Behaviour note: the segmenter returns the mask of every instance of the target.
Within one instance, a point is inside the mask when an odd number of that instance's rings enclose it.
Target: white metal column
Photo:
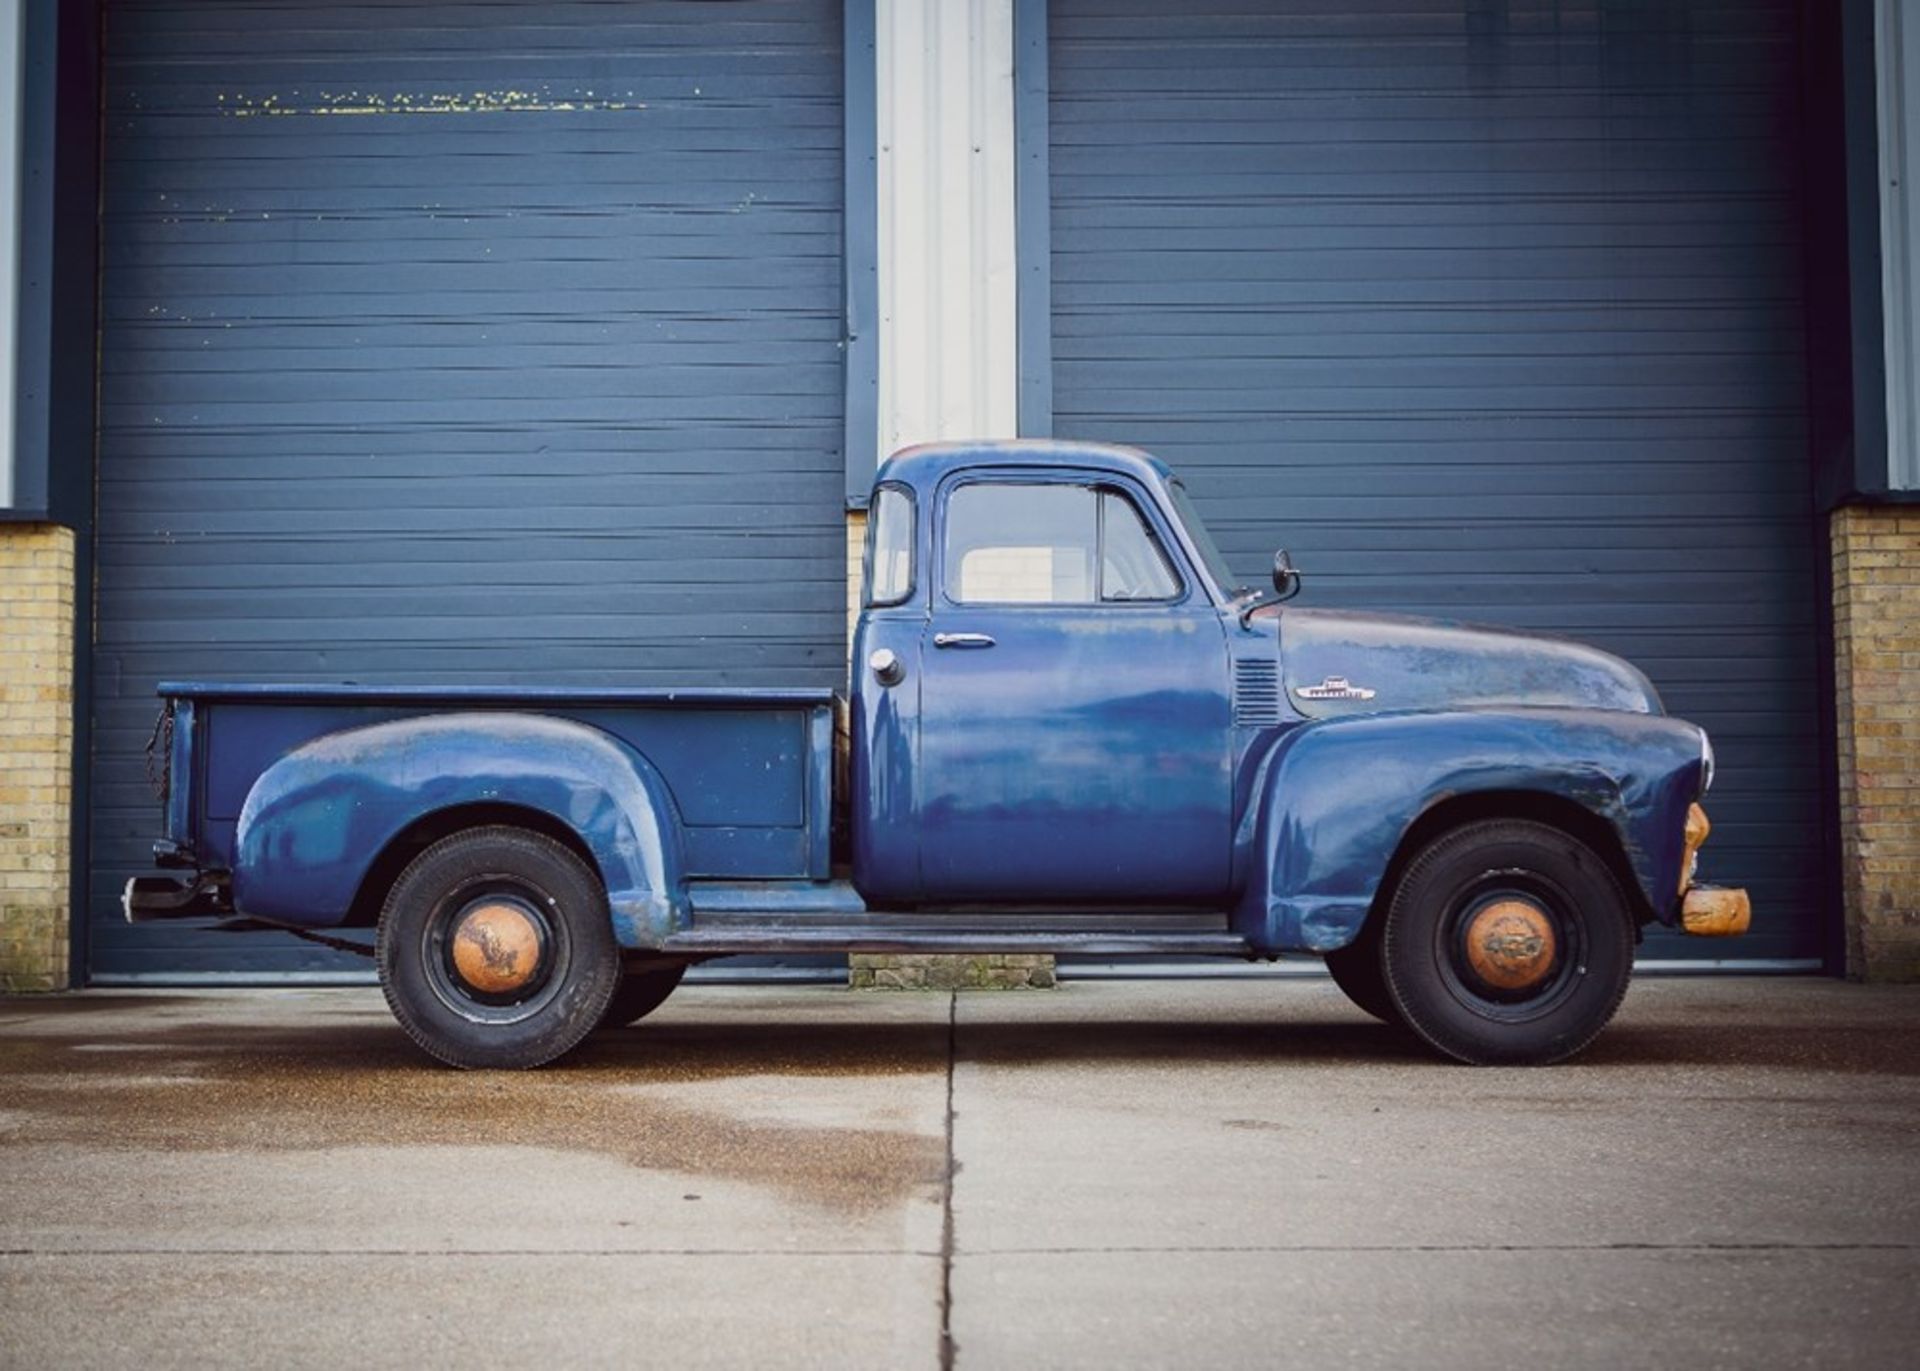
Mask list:
[[[20,260],[21,162],[24,85],[23,60],[24,0],[0,0],[0,509],[12,504],[15,465],[16,353],[18,334],[18,279]]]
[[[1017,433],[1016,287],[1012,0],[876,0],[878,187],[879,406],[880,454],[934,439],[1009,438]]]
[[[1884,334],[1889,482],[1895,489],[1920,489],[1920,395],[1920,263],[1920,201],[1914,188],[1920,175],[1920,94],[1911,85],[1915,72],[1920,69],[1920,7],[1903,5],[1901,0],[1880,0],[1876,7],[1876,42]]]

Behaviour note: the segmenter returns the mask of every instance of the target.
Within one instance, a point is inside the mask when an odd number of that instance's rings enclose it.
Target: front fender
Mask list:
[[[1548,793],[1574,802],[1613,825],[1642,894],[1656,912],[1669,909],[1679,883],[1686,813],[1701,786],[1701,732],[1696,726],[1664,716],[1593,710],[1522,709],[1366,715],[1301,725],[1282,737],[1263,760],[1236,844],[1245,876],[1233,926],[1261,953],[1334,951],[1357,937],[1395,850],[1414,823],[1437,803],[1478,792],[1513,791]]]
[[[400,832],[431,813],[469,804],[507,804],[541,812],[573,830],[591,853],[606,883],[616,935],[625,947],[655,946],[685,922],[679,823],[670,793],[653,765],[625,744],[585,724],[538,715],[472,712],[402,719],[329,734],[288,752],[259,776],[244,802],[237,826],[233,883],[235,907],[245,913],[314,927],[340,923],[374,860]]]

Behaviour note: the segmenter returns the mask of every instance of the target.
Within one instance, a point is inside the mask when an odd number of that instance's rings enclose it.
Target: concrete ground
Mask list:
[[[425,1064],[366,990],[89,994],[0,1002],[0,1365],[433,1366],[539,1357],[558,1364],[1068,1367],[1157,1366],[1910,1366],[1920,1335],[1920,988],[1863,988],[1819,980],[1665,980],[1636,985],[1618,1022],[1579,1063],[1541,1070],[1477,1070],[1441,1064],[1351,1009],[1324,980],[1080,983],[1051,994],[891,995],[688,986],[642,1027],[602,1036],[566,1065],[526,1075],[460,1074]]]

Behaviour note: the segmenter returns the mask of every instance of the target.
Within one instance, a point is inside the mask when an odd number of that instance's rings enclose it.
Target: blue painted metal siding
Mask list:
[[[1830,886],[1821,823],[1817,529],[1810,500],[1804,387],[1799,22],[1795,3],[1478,3],[1472,0],[1167,5],[1154,0],[1056,0],[1049,8],[1053,433],[1140,444],[1178,467],[1240,574],[1262,585],[1273,546],[1287,544],[1307,573],[1304,604],[1391,608],[1567,632],[1627,656],[1651,674],[1671,711],[1710,728],[1721,753],[1705,870],[1752,886],[1756,929],[1739,956],[1819,956]],[[1685,955],[1677,939],[1649,946],[1650,956]]]
[[[699,3],[367,3],[108,0],[107,11],[91,969],[102,974],[336,966],[328,955],[272,937],[217,937],[119,924],[114,901],[126,875],[146,868],[159,817],[140,762],[159,678],[475,683],[682,685],[838,684],[844,635],[842,278],[842,12],[832,0]]]

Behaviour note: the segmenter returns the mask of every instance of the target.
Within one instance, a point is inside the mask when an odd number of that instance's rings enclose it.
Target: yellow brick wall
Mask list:
[[[71,531],[48,525],[0,524],[0,715],[0,992],[64,989],[69,983],[70,833],[73,695],[74,545]]]
[[[846,517],[846,533],[847,631],[849,647],[856,627],[861,605],[863,561],[867,524],[866,511],[849,511]]]
[[[1920,507],[1848,508],[1837,510],[1832,519],[1839,793],[1849,976],[1874,980],[1920,981]]]

